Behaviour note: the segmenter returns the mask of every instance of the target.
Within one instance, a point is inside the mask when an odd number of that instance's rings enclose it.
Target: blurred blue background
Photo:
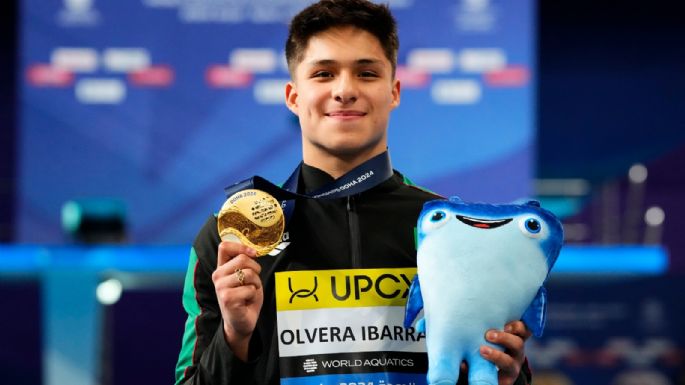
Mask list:
[[[0,243],[0,305],[5,310],[0,325],[7,333],[0,347],[0,365],[8,383],[140,384],[171,383],[185,317],[179,301],[188,245],[204,219],[222,203],[222,187],[256,173],[278,182],[286,178],[300,154],[297,120],[281,105],[283,81],[288,78],[281,59],[286,19],[308,1],[244,2],[191,2],[182,0],[66,1],[11,0],[0,15]],[[436,0],[428,2],[398,0],[390,2],[400,24],[401,51],[398,75],[403,83],[402,106],[391,116],[390,147],[394,165],[413,180],[442,194],[495,202],[535,196],[564,219],[569,253],[549,284],[551,303],[546,336],[529,343],[528,352],[537,384],[685,384],[685,307],[678,295],[684,291],[685,243],[679,227],[685,214],[685,119],[681,111],[685,98],[685,24],[681,7],[671,2],[556,1]],[[124,288],[119,299],[106,307],[95,300],[95,289],[112,286]]]
[[[63,1],[23,0],[22,9],[20,66],[22,75],[17,153],[14,240],[24,243],[65,243],[60,218],[56,214],[69,199],[117,198],[127,211],[127,240],[133,243],[188,243],[208,213],[220,207],[223,187],[256,174],[283,183],[301,157],[299,125],[291,112],[284,107],[284,85],[289,77],[282,55],[288,20],[307,2],[272,1],[199,3],[122,0],[115,2],[77,2],[82,9]],[[460,194],[466,198],[505,202],[530,195],[534,137],[533,114],[533,8],[530,1],[506,2],[482,6],[435,0],[431,2],[399,2],[393,8],[402,29],[399,78],[403,83],[402,105],[392,116],[390,147],[394,164],[415,182],[445,194]],[[515,84],[490,80],[508,72],[521,72]],[[476,16],[493,18],[477,28],[459,20]],[[499,181],[501,188],[486,188],[473,180],[474,171],[481,180]]]

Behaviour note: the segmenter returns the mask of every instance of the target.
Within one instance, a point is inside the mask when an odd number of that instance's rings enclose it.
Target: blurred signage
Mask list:
[[[206,216],[220,206],[224,186],[257,173],[278,183],[284,180],[301,157],[298,120],[284,105],[284,84],[290,79],[283,54],[288,20],[310,0],[207,1],[187,0],[72,0],[56,1],[27,0],[22,3],[22,99],[18,150],[17,241],[59,243],[66,241],[59,228],[59,208],[70,199],[113,197],[123,200],[129,209],[129,239],[133,242],[153,243],[190,242]],[[467,200],[506,202],[530,195],[534,145],[534,8],[532,0],[438,0],[427,2],[396,0],[389,2],[399,23],[401,43],[397,75],[402,83],[402,106],[393,112],[390,125],[390,148],[394,166],[416,183],[445,195],[458,195]]]

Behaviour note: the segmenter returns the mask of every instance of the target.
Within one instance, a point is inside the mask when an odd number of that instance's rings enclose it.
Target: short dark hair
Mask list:
[[[310,38],[317,33],[336,27],[352,26],[368,32],[377,38],[387,58],[391,63],[393,78],[395,74],[399,44],[396,22],[387,5],[376,4],[366,0],[321,0],[304,9],[293,18],[290,24],[288,37],[285,46],[286,60],[292,77],[294,74],[295,66],[301,62],[306,48]]]

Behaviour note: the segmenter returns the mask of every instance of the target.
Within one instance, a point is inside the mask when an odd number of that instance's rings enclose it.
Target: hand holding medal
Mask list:
[[[272,196],[260,190],[246,189],[231,195],[223,205],[217,217],[217,230],[223,242],[219,246],[217,258],[217,267],[212,277],[223,321],[224,337],[236,356],[243,360],[247,360],[247,353],[250,337],[254,329],[263,301],[263,294],[260,276],[261,268],[254,258],[267,254],[281,242],[285,219],[280,203]]]

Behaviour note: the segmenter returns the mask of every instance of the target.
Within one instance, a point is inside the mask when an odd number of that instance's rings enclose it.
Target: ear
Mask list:
[[[289,81],[286,85],[285,90],[285,100],[287,108],[296,115],[298,115],[298,106],[297,102],[298,94],[295,83],[293,81]]]
[[[400,93],[401,87],[400,82],[397,78],[393,80],[392,91],[392,101],[391,105],[393,109],[399,106],[400,102]]]

